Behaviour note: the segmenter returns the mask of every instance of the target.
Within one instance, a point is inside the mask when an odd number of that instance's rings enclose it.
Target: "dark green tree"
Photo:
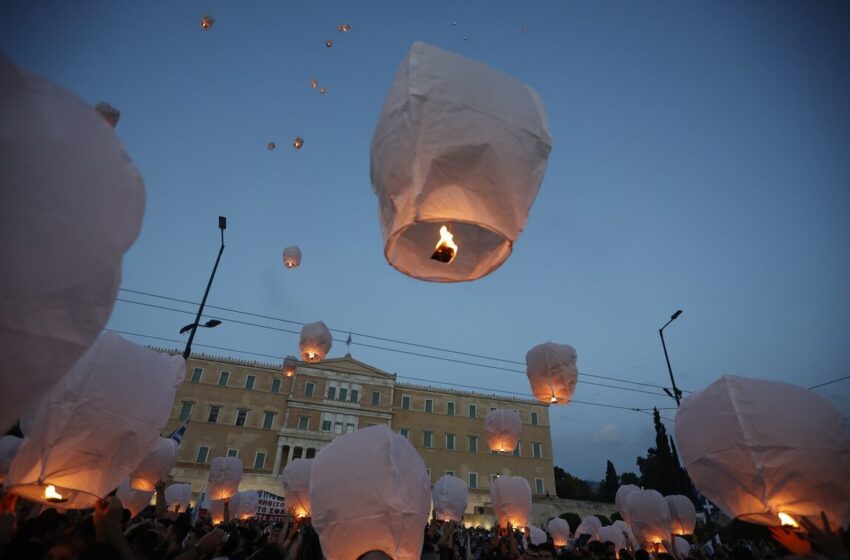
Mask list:
[[[613,502],[615,497],[616,492],[619,485],[619,479],[613,464],[609,459],[606,466],[606,473],[605,478],[601,481],[599,489],[599,500],[606,502]]]
[[[620,475],[620,484],[623,485],[630,484],[638,486],[642,486],[642,483],[639,476],[632,472],[625,472]]]
[[[582,519],[579,515],[573,512],[565,512],[558,516],[567,521],[571,531],[574,531],[578,526],[581,523]]]
[[[657,490],[664,495],[677,494],[684,494],[694,499],[692,486],[686,472],[680,467],[672,438],[668,436],[666,429],[661,420],[658,410],[654,409],[653,418],[656,435],[655,447],[648,449],[646,457],[637,457],[637,464],[641,473],[641,482],[644,487]]]
[[[556,489],[556,493],[559,498],[580,499],[587,500],[593,498],[593,493],[587,482],[576,477],[568,473],[562,468],[555,466],[554,473]]]

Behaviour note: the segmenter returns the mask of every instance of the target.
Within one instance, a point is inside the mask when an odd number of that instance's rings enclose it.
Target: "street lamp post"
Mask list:
[[[661,339],[667,365],[672,385],[672,396],[675,400],[678,408],[680,404],[681,391],[677,388],[671,366],[663,334],[663,331],[667,326],[681,315],[682,310],[677,310],[666,324],[659,329],[659,334]],[[667,394],[670,395],[670,391],[664,389]]]
[[[224,231],[226,228],[226,217],[220,215],[218,225],[221,232],[221,245],[204,294],[195,320],[192,324],[181,329],[181,333],[191,328],[190,334],[183,354],[184,360],[188,359],[191,352],[191,346],[196,333],[197,327],[200,326],[200,321],[210,289],[225,246],[224,243]],[[212,328],[221,323],[217,320],[211,320],[202,326]]]

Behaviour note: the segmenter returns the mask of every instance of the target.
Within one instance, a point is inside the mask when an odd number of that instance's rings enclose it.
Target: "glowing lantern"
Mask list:
[[[628,495],[634,491],[641,490],[638,486],[630,484],[626,484],[618,487],[615,496],[615,504],[620,515],[627,525],[630,521],[627,503]]]
[[[600,527],[598,534],[598,540],[601,542],[610,542],[614,544],[616,552],[626,547],[626,538],[623,532],[617,527],[613,525]]]
[[[154,491],[158,481],[165,480],[177,461],[178,455],[178,444],[174,439],[160,437],[156,440],[146,456],[130,475],[130,485],[135,490]]]
[[[325,94],[327,90],[326,89],[325,87],[321,87],[319,90],[320,95],[321,94]]]
[[[468,36],[466,35],[464,35],[463,38],[464,41],[468,41]]]
[[[2,485],[11,463],[22,443],[22,439],[11,435],[8,435],[0,437],[0,485]]]
[[[342,24],[343,25],[338,26],[338,31],[342,32],[346,32],[350,31],[351,27],[350,24],[346,23]]]
[[[283,251],[283,262],[284,266],[288,269],[296,268],[301,264],[302,254],[298,246],[286,246]]]
[[[238,486],[242,478],[243,468],[241,459],[234,457],[216,457],[211,462],[209,474],[209,484],[207,493],[212,501],[218,500],[222,501],[227,500],[234,496],[238,490]]]
[[[298,361],[296,357],[290,355],[285,358],[283,362],[283,370],[286,377],[293,377],[297,371]]]
[[[145,202],[144,183],[114,131],[104,125],[101,115],[74,95],[14,64],[0,53],[0,82],[2,89],[0,140],[3,155],[0,159],[0,250],[3,272],[0,276],[0,411],[0,433],[4,433],[19,418],[35,408],[37,404],[87,350],[101,332],[111,314],[120,281],[123,255],[139,234]]]
[[[516,476],[500,476],[490,485],[490,495],[498,525],[505,527],[509,522],[516,528],[521,528],[527,525],[531,504],[531,490],[528,482],[525,478]]]
[[[238,500],[232,511],[232,516],[238,519],[245,520],[250,518],[256,516],[259,503],[259,496],[258,492],[254,490],[242,491],[238,493]]]
[[[293,507],[297,517],[310,517],[311,513],[309,488],[310,480],[310,474],[314,459],[295,459],[285,467],[283,471],[283,485],[286,503],[287,507]]]
[[[690,554],[691,546],[689,542],[682,537],[676,536],[674,539],[673,547],[675,550],[679,558],[686,558]]]
[[[670,523],[670,514],[667,502],[661,494],[654,490],[638,490],[629,494],[627,501],[631,527],[637,539],[641,545],[657,544],[665,542],[671,542]]]
[[[694,505],[688,497],[683,495],[670,495],[665,497],[670,511],[671,521],[671,533],[675,535],[682,535],[693,534],[696,523],[696,513]]]
[[[215,22],[215,19],[208,15],[206,15],[201,18],[200,22],[200,26],[202,30],[206,31],[212,28]]]
[[[327,48],[331,48],[333,45],[333,40],[327,39],[329,40],[326,40],[325,44]]]
[[[296,150],[300,150],[302,147],[304,142],[303,138],[299,137],[296,137],[293,142],[293,146]]]
[[[267,145],[267,149],[270,151],[274,150],[276,148],[276,144],[273,142],[269,142]]]
[[[591,536],[591,541],[594,537],[592,528],[582,521],[575,530],[574,536],[576,539],[582,535],[586,534]]]
[[[637,548],[639,544],[630,526],[624,520],[618,520],[613,523],[613,527],[616,527],[624,534],[627,544],[633,548]]]
[[[468,503],[468,486],[462,479],[449,475],[443,475],[434,485],[432,493],[433,501],[437,519],[445,521],[453,521],[460,522]]]
[[[599,532],[602,527],[602,523],[600,519],[593,515],[588,515],[582,519],[582,523],[590,533],[594,539],[598,539],[599,535]]]
[[[105,102],[101,101],[95,105],[95,110],[109,123],[112,128],[115,128],[120,118],[120,110]]]
[[[568,522],[560,517],[557,517],[550,520],[547,528],[553,539],[554,545],[560,547],[567,546],[570,535],[570,528]]]
[[[850,441],[840,414],[828,400],[802,387],[779,382],[724,376],[705,389],[686,397],[676,416],[676,442],[688,473],[699,491],[731,517],[771,526],[780,526],[782,513],[794,520],[804,516],[819,524],[822,510],[832,527],[845,526],[850,519]]]
[[[116,495],[121,502],[124,509],[128,509],[131,514],[131,518],[137,515],[149,505],[154,493],[153,491],[146,491],[134,490],[131,486],[129,480],[125,479],[119,485],[117,489]]]
[[[456,26],[457,25],[457,21],[455,20],[452,21],[452,26]]]
[[[312,89],[316,89],[318,86],[318,82],[314,77],[310,82],[310,86]]]
[[[319,534],[322,551],[327,558],[337,560],[355,560],[368,551],[380,551],[396,560],[419,560],[431,504],[430,484],[424,461],[409,442],[403,437],[383,425],[365,428],[337,437],[315,457],[311,473],[310,492],[313,526]]]
[[[371,150],[371,178],[379,203],[385,256],[389,264],[404,274],[427,281],[452,282],[476,280],[495,270],[508,258],[526,220],[541,183],[552,143],[542,102],[532,89],[473,60],[418,42],[414,44],[395,75],[373,136]],[[432,258],[443,227],[454,236],[457,257],[446,261]]]
[[[317,322],[305,324],[302,328],[300,339],[300,349],[302,361],[312,363],[320,362],[332,348],[332,336],[326,325],[321,321]]]
[[[98,498],[103,498],[142,462],[169,418],[176,391],[185,374],[184,360],[179,356],[173,356],[138,346],[111,332],[104,332],[39,404],[34,421],[10,468],[6,483],[17,494],[34,501],[49,502],[45,492],[48,485],[74,508],[92,507]]]
[[[576,364],[577,360],[577,354],[574,348],[568,345],[548,342],[532,347],[526,355],[527,375],[529,379],[533,393],[539,402],[555,405],[567,404],[571,401],[577,381],[578,373]]]
[[[224,522],[224,500],[211,500],[209,503],[208,512],[213,524],[219,524]],[[233,505],[232,501],[228,508],[228,512],[232,517],[232,509]],[[232,499],[234,501],[238,501],[238,499],[235,495]]]
[[[165,490],[165,499],[168,509],[174,511],[186,511],[190,505],[191,499],[191,484],[187,483],[176,483],[168,486]]]
[[[516,447],[522,432],[522,424],[518,413],[511,410],[502,409],[498,409],[490,412],[485,419],[484,424],[484,433],[489,447],[491,451],[502,452],[512,452]]]
[[[534,546],[538,546],[547,542],[548,541],[548,537],[545,531],[536,527],[530,527],[530,536],[529,540],[530,544]]]

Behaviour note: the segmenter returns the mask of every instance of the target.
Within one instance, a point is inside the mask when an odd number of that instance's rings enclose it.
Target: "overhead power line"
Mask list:
[[[850,375],[849,375],[835,379],[822,383],[810,387],[807,389],[811,390],[822,387],[826,386],[842,381],[850,379]]]

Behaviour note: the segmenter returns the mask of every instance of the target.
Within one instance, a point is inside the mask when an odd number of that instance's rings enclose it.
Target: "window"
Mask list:
[[[246,409],[238,409],[237,413],[236,422],[236,426],[245,426],[248,410]]]
[[[263,429],[268,430],[272,429],[276,413],[272,412],[266,411],[263,418]]]
[[[453,402],[447,402],[447,415],[452,416],[456,415],[455,414],[455,403]]]
[[[431,470],[432,469],[428,468],[426,470],[429,480],[431,479]]]
[[[245,385],[245,389],[248,390],[253,390],[255,385],[256,377],[257,376],[251,375],[247,375],[246,378]]]
[[[263,469],[265,464],[266,458],[266,452],[257,452],[255,456],[254,465],[253,469]]]
[[[491,406],[490,408],[490,412],[492,412],[496,410],[498,408],[494,406]]]
[[[322,424],[321,431],[324,432],[330,432],[332,428],[332,424],[331,420],[322,419]]]
[[[409,428],[401,428],[400,431],[400,435],[406,439],[409,439],[410,432]]]
[[[203,368],[194,368],[191,378],[191,383],[195,383],[196,384],[201,382],[201,380],[203,372]]]
[[[209,451],[209,446],[199,446],[196,458],[196,463],[206,463],[208,457]]]
[[[532,442],[532,456],[537,459],[543,458],[542,457],[542,444],[538,442]]]
[[[531,423],[533,425],[538,425],[538,413],[536,412],[532,412],[530,413]]]
[[[218,382],[219,387],[220,386],[227,386],[228,384],[230,373],[226,371],[221,371],[220,374]]]
[[[346,423],[346,433],[349,433],[354,431],[355,429],[355,424],[352,422],[348,422],[350,423]]]
[[[424,404],[424,411],[427,413],[431,413],[433,410],[433,400],[431,399],[425,399]]]
[[[339,434],[341,434],[343,430],[343,422],[339,421],[335,421],[337,422],[334,422],[334,433]]]
[[[455,448],[455,434],[451,434],[447,433],[446,436],[446,449],[449,450],[454,450]]]
[[[408,396],[402,396],[401,407],[401,408],[405,410],[409,410],[410,408],[410,397]]]
[[[470,404],[469,407],[469,417],[474,418],[477,416],[477,406],[474,404]]]
[[[478,436],[468,436],[468,451],[476,453],[478,450]]]
[[[183,401],[181,407],[179,415],[179,420],[185,420],[189,418],[191,414],[193,407],[194,403],[185,401]]]
[[[229,448],[227,451],[227,457],[238,457],[238,449]]]
[[[355,403],[359,402],[359,391],[356,389],[352,388],[350,392],[350,402]]]
[[[379,406],[380,404],[380,399],[381,395],[379,391],[373,391],[371,394],[371,405],[374,406]]]
[[[339,401],[346,401],[348,396],[348,389],[344,387],[339,388]]]
[[[315,385],[315,384],[311,382],[307,382],[305,385],[305,396],[310,397],[312,397],[314,393]]]
[[[272,393],[279,394],[280,392],[281,383],[281,379],[276,377],[273,381],[271,391]]]
[[[218,419],[220,411],[222,407],[220,406],[211,405],[208,418],[208,422],[212,423],[216,423]]]
[[[545,494],[544,481],[542,478],[535,478],[535,492],[538,494]]]
[[[476,489],[478,486],[478,477],[477,473],[473,472],[469,472],[468,475],[468,487],[471,489]]]
[[[513,456],[519,457],[520,455],[521,457],[521,442],[518,441],[517,444],[516,448],[514,449]]]
[[[428,448],[432,447],[432,440],[433,432],[429,431],[423,431],[423,446],[427,448]]]
[[[309,426],[309,417],[307,416],[299,416],[298,419],[298,430],[308,430]]]
[[[330,400],[335,400],[336,398],[336,387],[334,386],[328,386],[327,393],[327,399]]]
[[[450,470],[446,470],[444,474],[450,476],[454,476],[454,471]]]

